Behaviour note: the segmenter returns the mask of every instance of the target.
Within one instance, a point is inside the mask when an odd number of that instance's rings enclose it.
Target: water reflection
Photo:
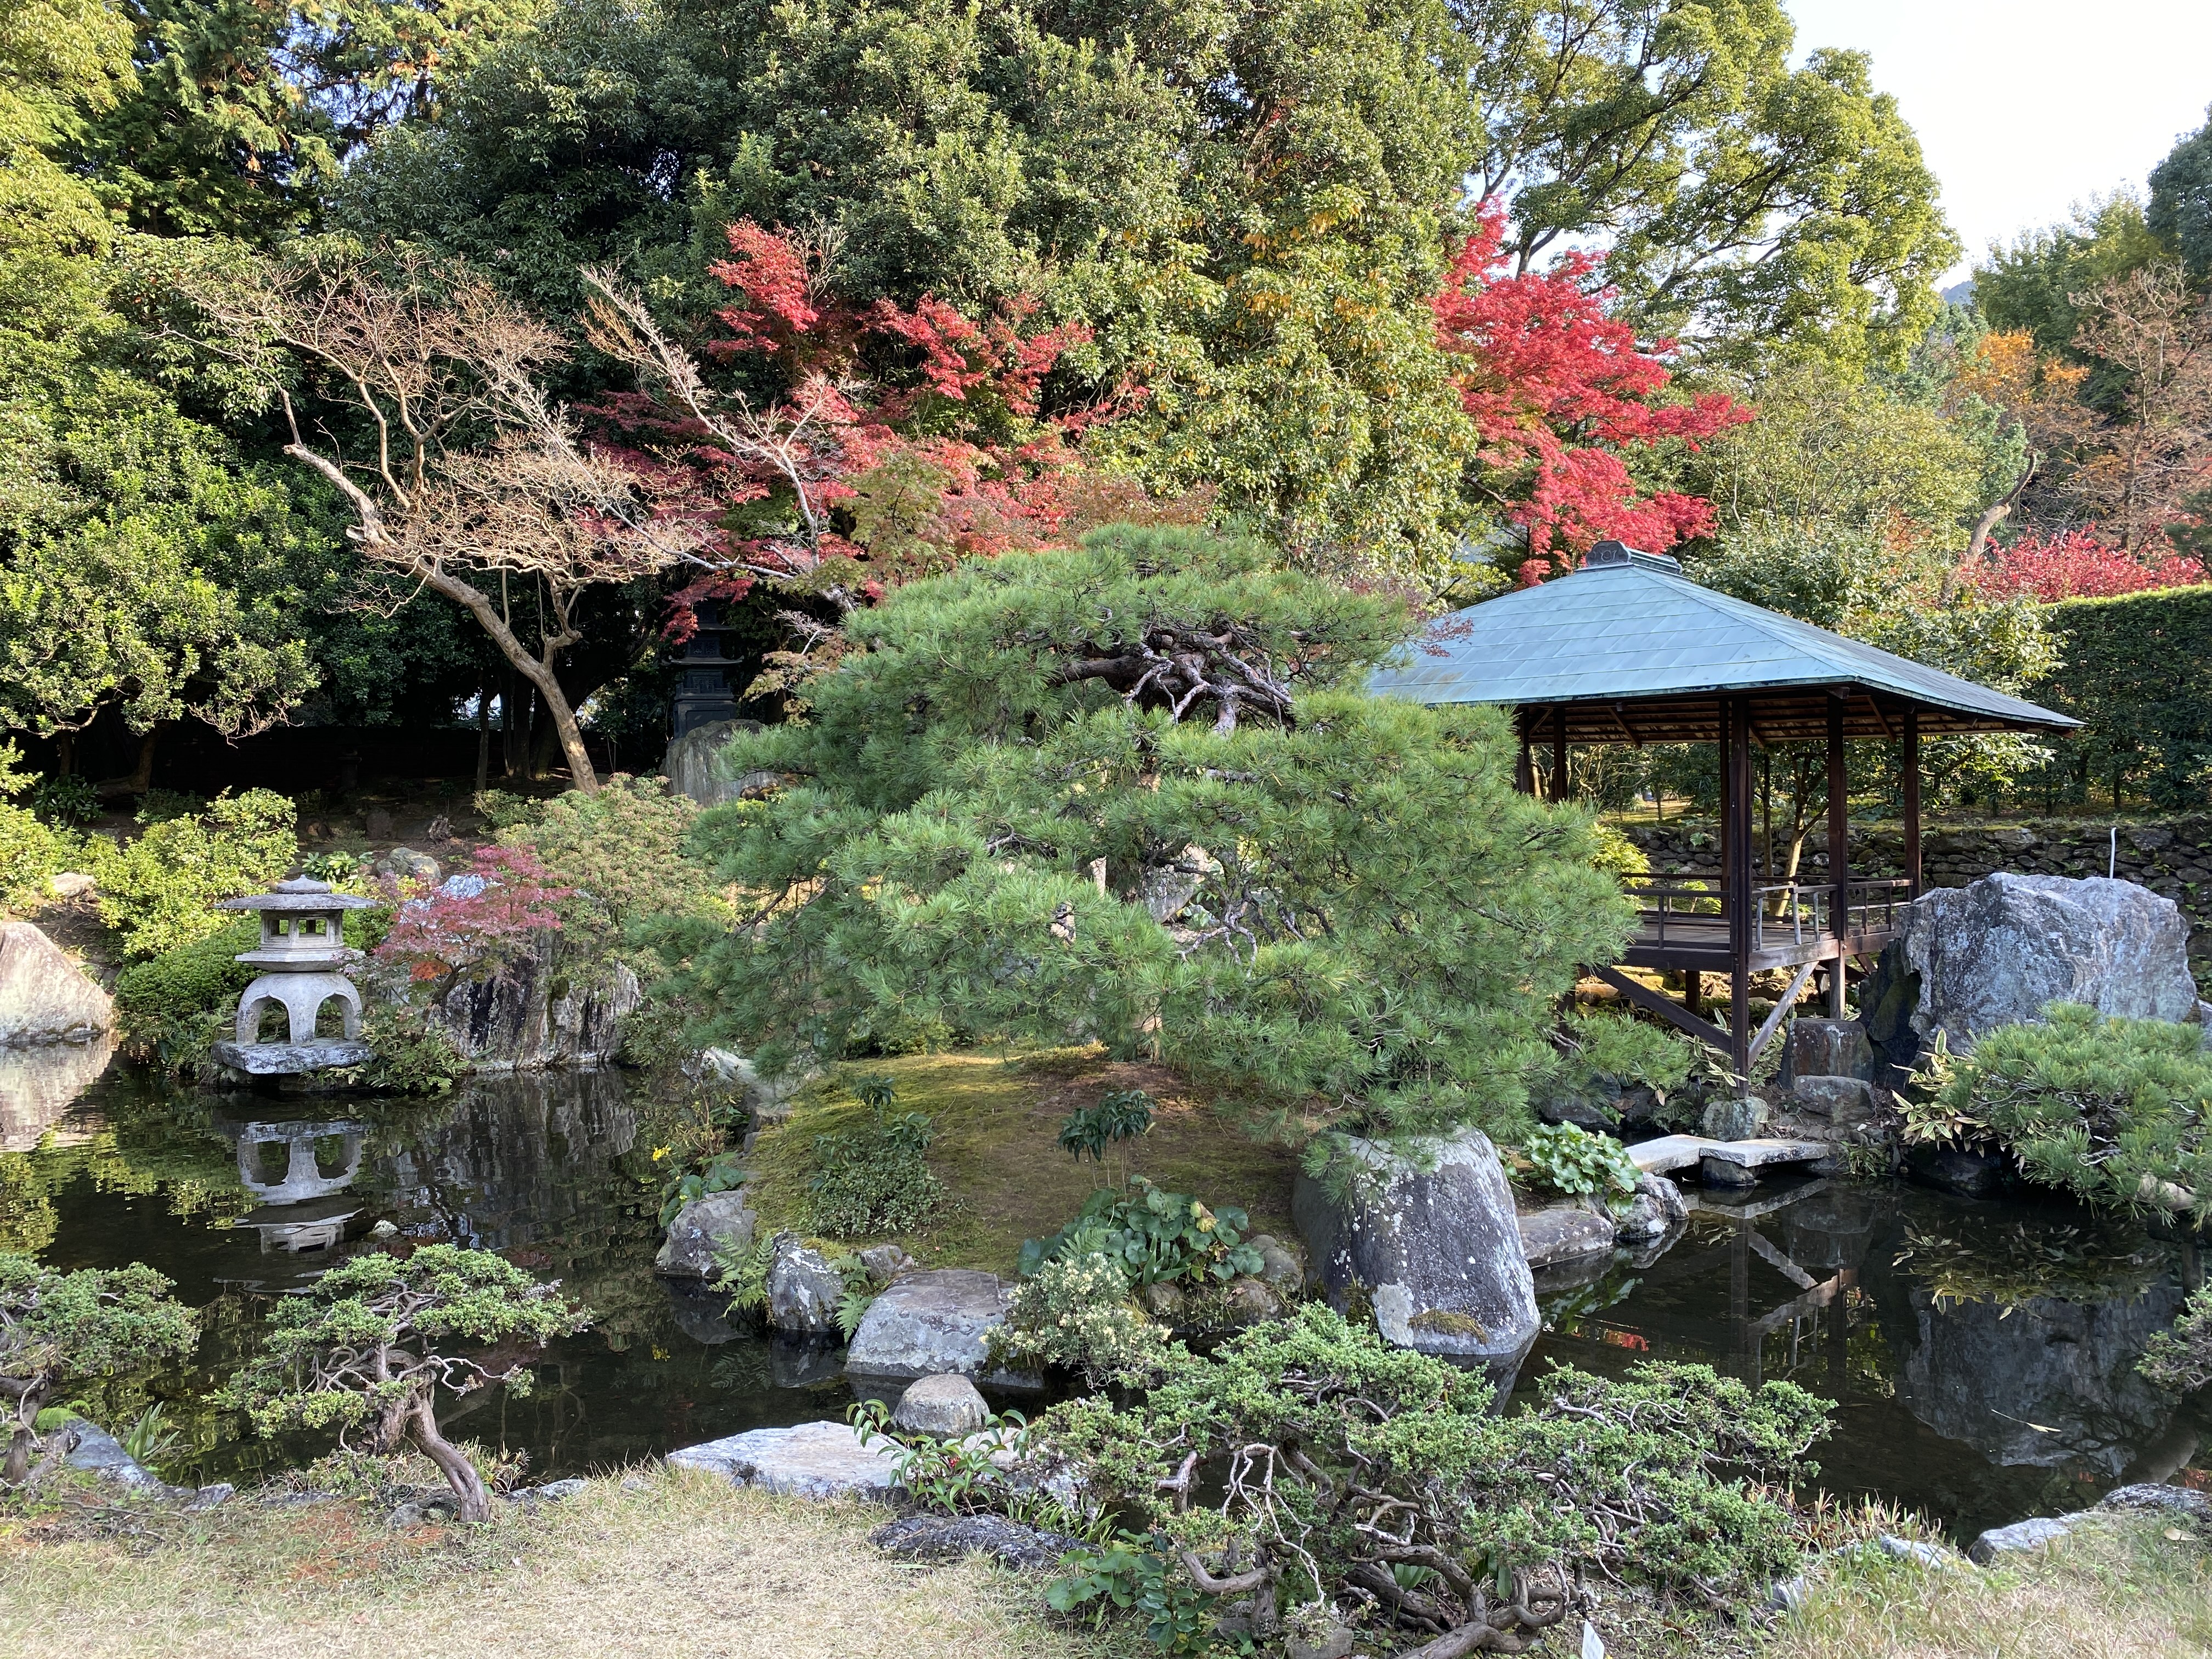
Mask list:
[[[2169,1323],[2198,1273],[2194,1249],[2061,1206],[1968,1202],[1895,1186],[1812,1180],[1787,1188],[1761,1188],[1747,1203],[1698,1201],[1683,1240],[1656,1263],[1603,1265],[1583,1285],[1540,1286],[1550,1328],[1526,1376],[1538,1376],[1546,1358],[1615,1373],[1638,1358],[1702,1362],[1750,1381],[1784,1379],[1839,1403],[1837,1433],[1816,1450],[1828,1488],[1895,1496],[1937,1513],[1965,1534],[2029,1514],[2073,1506],[2124,1480],[2172,1478],[2197,1450],[2197,1409],[2152,1388],[2134,1371],[2147,1335]]]
[[[494,1389],[451,1402],[451,1432],[530,1455],[532,1468],[549,1474],[612,1465],[747,1428],[840,1413],[849,1399],[835,1356],[793,1358],[728,1318],[720,1300],[696,1286],[674,1287],[652,1275],[659,1182],[640,1142],[640,1115],[624,1075],[607,1071],[495,1079],[428,1103],[350,1099],[336,1113],[327,1097],[296,1117],[263,1096],[199,1094],[121,1073],[101,1079],[27,1152],[0,1164],[0,1245],[15,1202],[23,1243],[64,1267],[148,1261],[178,1280],[179,1294],[203,1310],[205,1334],[194,1365],[161,1376],[125,1380],[111,1413],[127,1416],[149,1397],[163,1398],[195,1449],[175,1474],[234,1480],[324,1449],[307,1440],[262,1443],[203,1404],[204,1394],[253,1347],[271,1301],[363,1248],[400,1249],[441,1240],[493,1250],[564,1286],[599,1316],[594,1329],[548,1350],[532,1395],[517,1401]]]

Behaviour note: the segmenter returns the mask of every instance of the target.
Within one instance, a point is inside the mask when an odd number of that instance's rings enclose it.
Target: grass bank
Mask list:
[[[1987,1571],[1939,1570],[1869,1553],[1818,1566],[1808,1577],[1811,1593],[1802,1608],[1778,1622],[1760,1652],[1761,1659],[2200,1659],[2212,1650],[2212,1556],[2204,1535],[2185,1522],[2161,1514],[2100,1513],[2081,1522],[2069,1535],[2041,1552],[2002,1558],[2002,1565]]]
[[[1172,1190],[1247,1210],[1255,1230],[1294,1240],[1289,1205],[1297,1157],[1286,1147],[1253,1139],[1232,1109],[1191,1090],[1172,1073],[1157,1066],[1109,1062],[1091,1050],[1069,1050],[1011,1058],[963,1052],[850,1063],[799,1096],[787,1122],[763,1133],[755,1149],[752,1202],[769,1223],[804,1230],[812,1138],[866,1120],[868,1109],[843,1092],[842,1085],[866,1073],[888,1073],[897,1081],[897,1109],[927,1112],[936,1127],[927,1160],[952,1200],[927,1231],[896,1240],[926,1264],[1011,1271],[1024,1238],[1048,1236],[1064,1225],[1101,1182],[1123,1167],[1114,1152],[1105,1165],[1077,1161],[1055,1143],[1066,1115],[1115,1090],[1142,1087],[1159,1103],[1152,1131],[1127,1146],[1126,1168]]]
[[[653,1469],[621,1481],[602,1479],[568,1502],[506,1512],[485,1527],[386,1528],[380,1512],[343,1499],[287,1507],[240,1501],[199,1517],[156,1516],[117,1539],[58,1539],[58,1522],[0,1522],[0,1655],[8,1659],[267,1658],[273,1654],[313,1654],[319,1659],[390,1659],[394,1653],[464,1653],[483,1659],[689,1655],[742,1659],[1112,1659],[1128,1650],[1048,1620],[1038,1581],[975,1560],[916,1567],[883,1558],[865,1540],[884,1513],[863,1506],[777,1498],[701,1474]]]

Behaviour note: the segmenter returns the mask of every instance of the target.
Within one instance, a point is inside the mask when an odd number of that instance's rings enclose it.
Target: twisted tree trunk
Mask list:
[[[422,1450],[441,1469],[459,1504],[459,1519],[465,1522],[482,1522],[490,1520],[489,1500],[480,1477],[466,1456],[443,1437],[434,1417],[428,1390],[416,1397],[410,1412],[410,1433]]]

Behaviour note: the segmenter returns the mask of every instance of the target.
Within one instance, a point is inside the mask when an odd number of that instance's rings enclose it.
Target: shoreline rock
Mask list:
[[[699,1469],[724,1475],[738,1486],[755,1486],[771,1492],[811,1498],[856,1496],[882,1498],[896,1487],[896,1468],[890,1451],[879,1443],[872,1446],[848,1424],[815,1420],[788,1427],[755,1430],[672,1452],[665,1460],[671,1467]]]

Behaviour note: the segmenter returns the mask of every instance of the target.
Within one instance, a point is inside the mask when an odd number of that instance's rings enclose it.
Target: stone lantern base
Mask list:
[[[252,1077],[280,1076],[362,1065],[373,1058],[374,1051],[368,1043],[355,1039],[316,1039],[298,1042],[268,1042],[246,1044],[220,1041],[212,1046],[211,1057],[219,1064]]]

